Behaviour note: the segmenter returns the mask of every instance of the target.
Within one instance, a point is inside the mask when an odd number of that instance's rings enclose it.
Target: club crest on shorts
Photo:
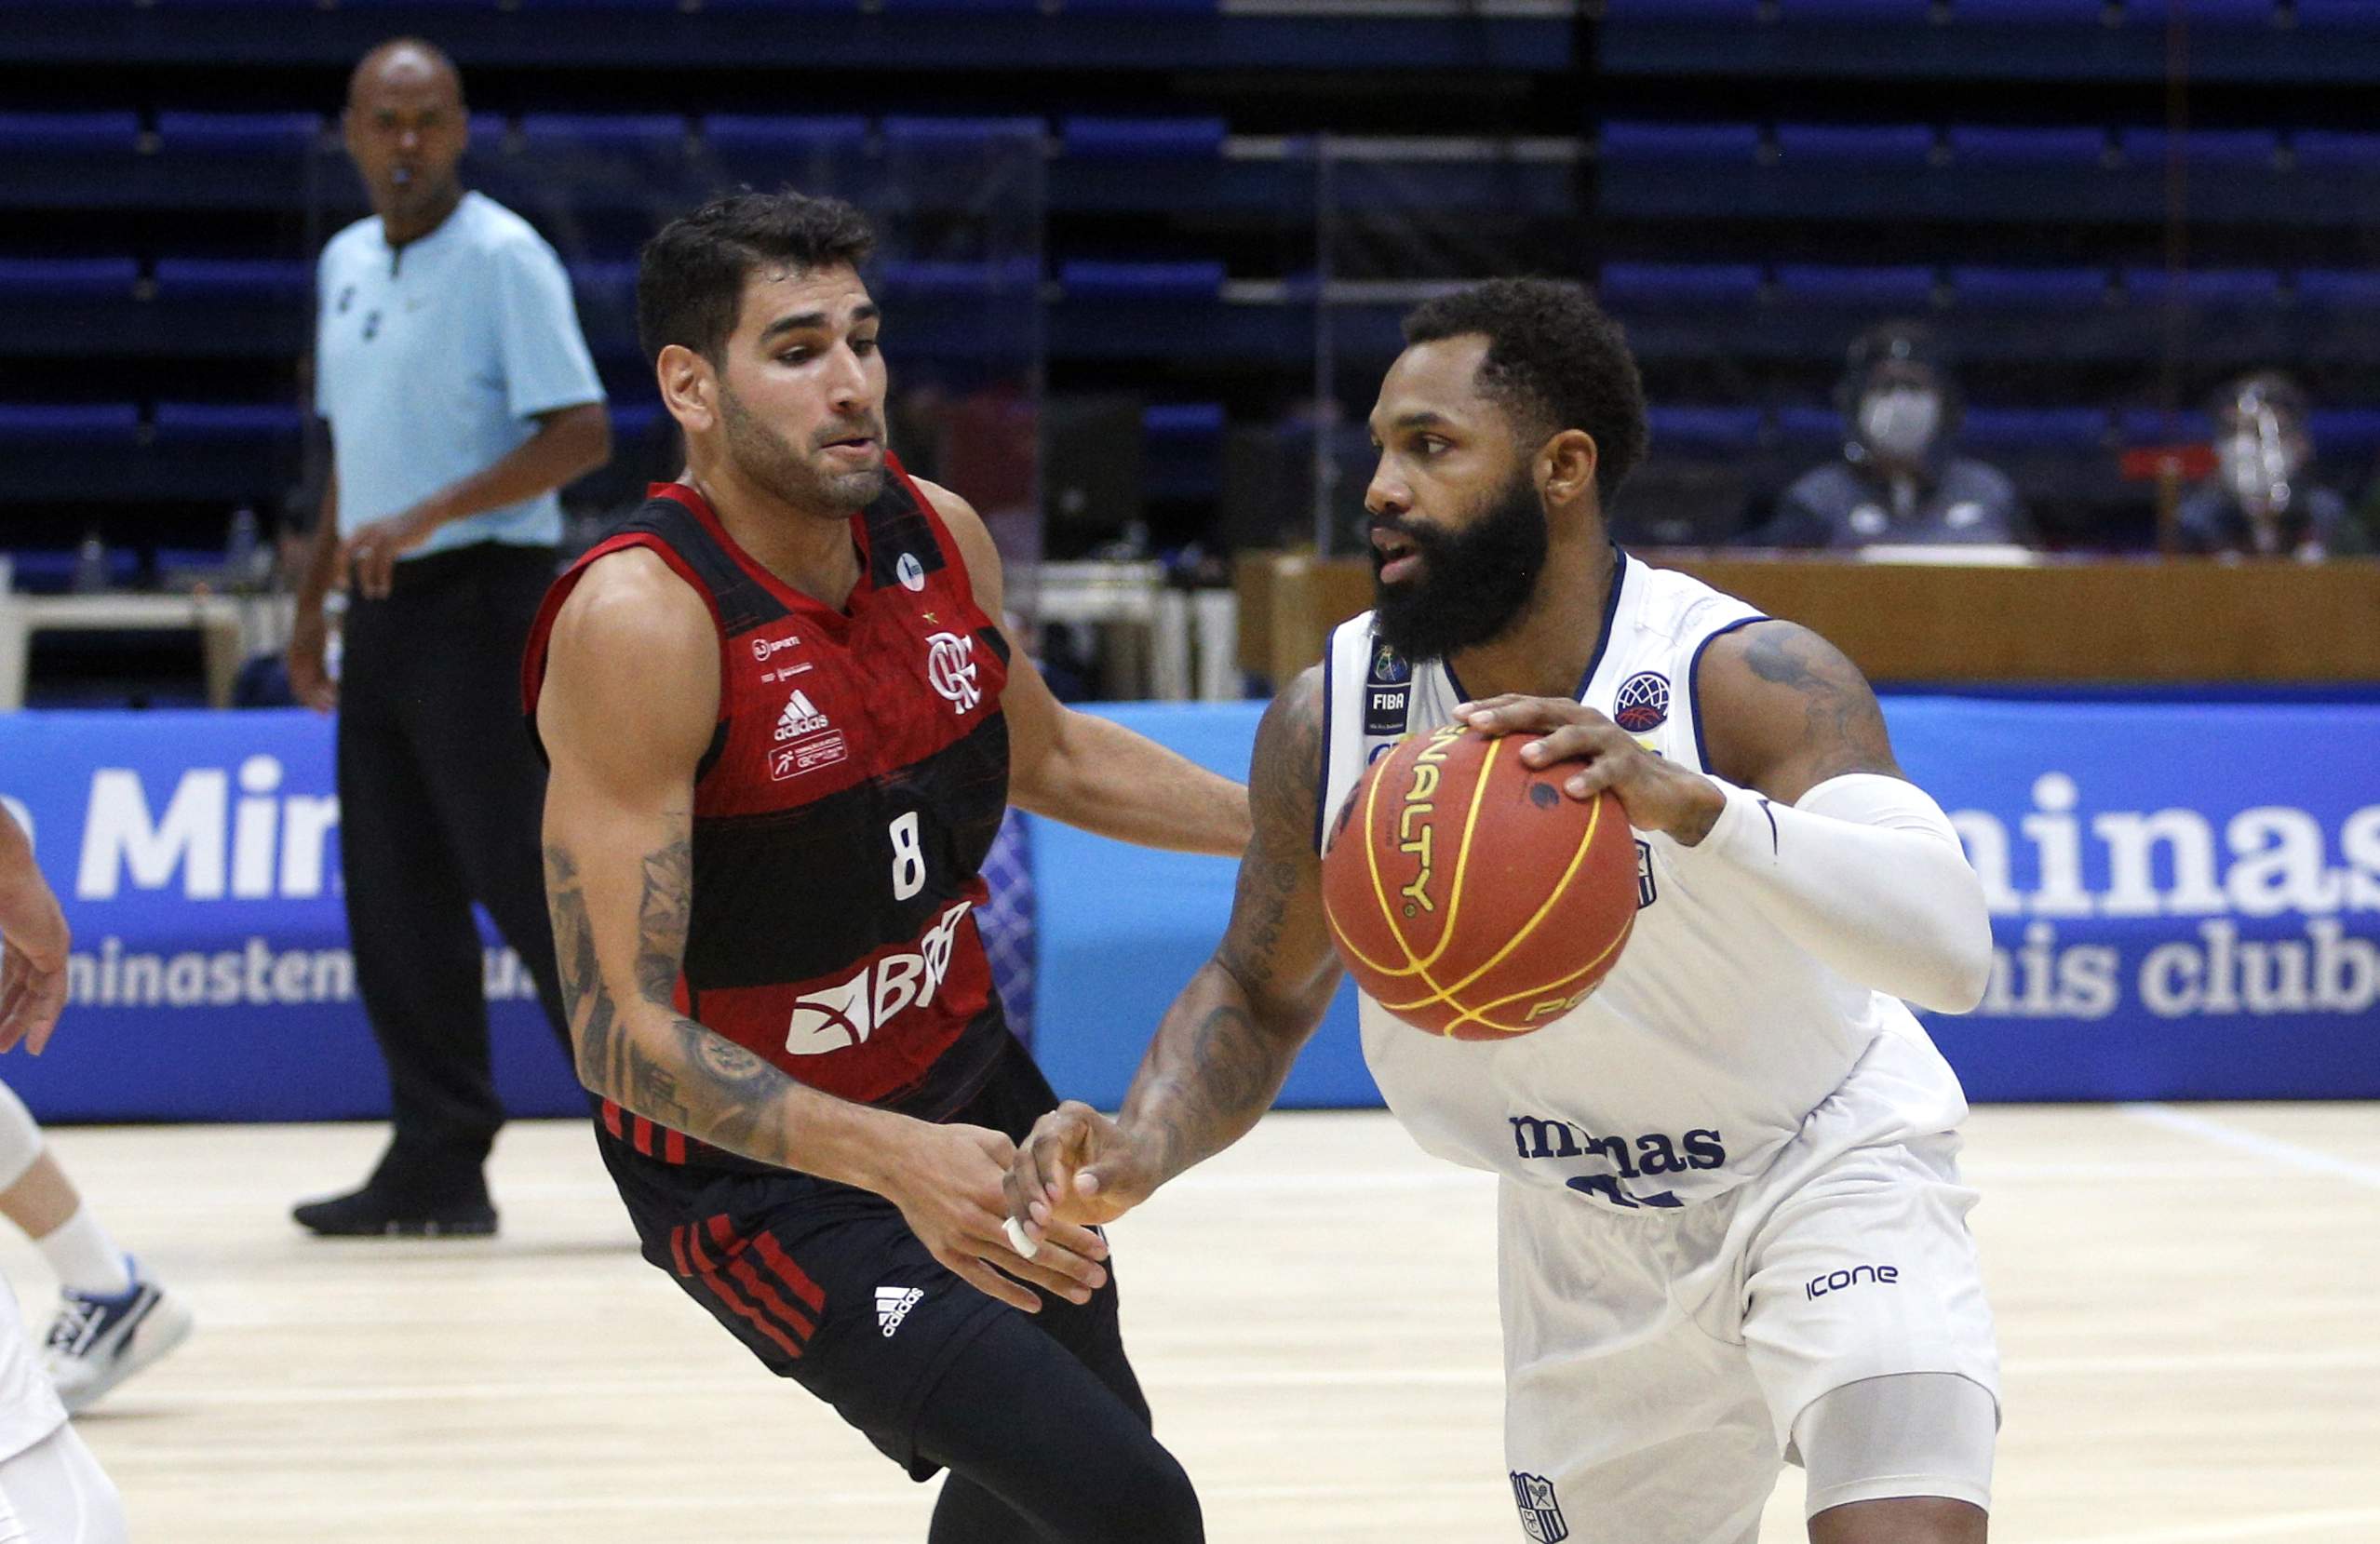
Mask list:
[[[1667,677],[1657,672],[1644,671],[1628,678],[1618,690],[1612,718],[1617,726],[1632,733],[1643,733],[1657,728],[1666,720],[1670,707],[1671,689]]]
[[[1509,1476],[1524,1530],[1527,1537],[1540,1544],[1557,1544],[1569,1537],[1569,1530],[1562,1513],[1552,1482],[1544,1477],[1521,1471],[1510,1471]]]

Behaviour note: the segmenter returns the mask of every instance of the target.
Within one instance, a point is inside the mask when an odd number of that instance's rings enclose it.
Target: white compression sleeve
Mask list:
[[[1822,782],[1790,807],[1714,777],[1728,800],[1720,818],[1700,844],[1678,850],[1683,865],[1722,865],[1757,893],[1768,915],[1787,935],[1845,978],[1930,1009],[1961,1014],[1978,1005],[1989,978],[1991,939],[1983,890],[1943,811],[1924,791],[1901,778],[1855,772]]]
[[[5,1082],[0,1082],[0,1192],[11,1188],[23,1177],[42,1153],[45,1143],[44,1135],[29,1109]]]

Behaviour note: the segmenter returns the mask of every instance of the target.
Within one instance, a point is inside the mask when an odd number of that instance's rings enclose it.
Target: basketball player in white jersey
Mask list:
[[[1646,442],[1640,381],[1619,331],[1573,284],[1495,281],[1419,307],[1370,420],[1381,458],[1366,495],[1378,571],[1377,609],[1338,628],[1325,657],[1273,702],[1258,732],[1250,783],[1257,826],[1223,943],[1168,1013],[1115,1121],[1072,1102],[1042,1120],[1010,1175],[1011,1215],[1029,1242],[1054,1221],[1106,1222],[1244,1133],[1271,1100],[1339,978],[1320,898],[1318,849],[1369,759],[1406,734],[1459,719],[1488,734],[1520,733],[1528,765],[1576,762],[1570,794],[1614,793],[1639,838],[1638,920],[1621,959],[1593,997],[1538,1032],[1490,1044],[1431,1038],[1362,1001],[1364,1051],[1391,1108],[1428,1151],[1498,1175],[1510,1480],[1526,1537],[1633,1544],[1750,1544],[1783,1460],[1806,1468],[1813,1544],[1975,1544],[1983,1539],[1997,1411],[1997,1354],[1956,1164],[1962,1091],[1903,1000],[1944,1012],[1971,1009],[1984,989],[1991,946],[1982,891],[1941,808],[1899,773],[1873,693],[1851,664],[1816,635],[1611,546],[1603,509]]]
[[[0,1280],[0,1544],[122,1544],[128,1536],[121,1503],[114,1484],[67,1419],[59,1393],[34,1358],[12,1291]],[[67,929],[57,902],[35,865],[30,842],[8,811],[0,808],[0,1054],[23,1044],[35,1054],[45,1046],[66,1002]]]

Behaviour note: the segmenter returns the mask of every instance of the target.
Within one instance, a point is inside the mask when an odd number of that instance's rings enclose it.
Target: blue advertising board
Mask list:
[[[1992,988],[1976,1014],[1927,1020],[1976,1099],[2380,1097],[2380,704],[2066,701],[1903,696],[1886,702],[1902,762],[1953,813],[1989,896],[1997,942]],[[329,720],[290,713],[18,714],[0,718],[0,794],[26,823],[75,931],[70,1016],[47,1056],[0,1060],[0,1073],[47,1119],[332,1119],[383,1113],[387,1089],[356,993],[346,947]],[[1217,858],[1144,852],[1039,821],[1032,844],[1039,900],[1037,1053],[1060,1092],[1110,1106],[1120,1097],[1163,1009],[1211,951],[1228,914],[1235,866]],[[500,1085],[518,1114],[573,1114],[584,1103],[510,953],[489,933],[488,971]],[[1218,770],[1244,777],[1260,705],[1128,705],[1100,710]],[[1284,1092],[1287,1105],[1375,1104],[1344,990]]]

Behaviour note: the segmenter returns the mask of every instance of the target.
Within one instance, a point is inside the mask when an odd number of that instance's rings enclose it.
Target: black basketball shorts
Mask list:
[[[988,1297],[936,1262],[891,1202],[870,1192],[797,1173],[671,1164],[640,1154],[598,1129],[598,1142],[641,1240],[643,1257],[671,1277],[769,1368],[823,1400],[917,1481],[928,1480],[940,1467],[918,1455],[915,1430],[923,1402],[956,1354],[1001,1315],[1018,1311]],[[1120,1337],[1113,1260],[1106,1284],[1081,1307],[1048,1293],[1032,1322],[1051,1337],[1051,1355],[1074,1355],[1112,1387],[1133,1387]],[[1056,1100],[1026,1052],[1011,1045],[979,1091],[948,1119],[1002,1131],[1018,1141]]]

